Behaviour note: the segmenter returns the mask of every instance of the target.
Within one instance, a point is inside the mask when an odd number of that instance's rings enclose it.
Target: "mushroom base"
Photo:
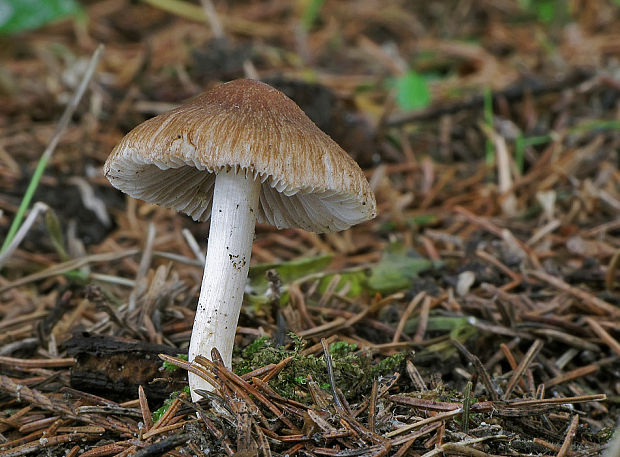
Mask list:
[[[212,348],[217,348],[227,367],[231,366],[234,339],[248,273],[261,185],[259,181],[241,171],[231,169],[218,172],[215,182],[212,204],[210,229],[204,274],[189,349],[189,360],[192,361],[198,354],[210,359]],[[189,373],[189,382],[193,401],[199,400],[200,396],[195,393],[195,389],[213,390],[213,386],[199,376]]]

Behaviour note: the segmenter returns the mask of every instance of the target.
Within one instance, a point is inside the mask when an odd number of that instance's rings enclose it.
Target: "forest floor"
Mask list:
[[[86,0],[81,16],[0,39],[0,240],[5,240],[45,149],[52,151],[15,244],[0,255],[0,457],[19,456],[349,456],[603,456],[620,416],[620,7],[617,1],[567,2],[492,1],[286,0],[214,2],[216,13],[207,20],[200,2],[164,0]],[[198,367],[217,387],[198,404],[188,400],[185,361],[201,279],[208,227],[174,211],[129,198],[108,184],[101,167],[122,136],[142,121],[166,111],[219,82],[243,77],[258,78],[284,91],[361,165],[377,197],[378,217],[343,232],[324,235],[257,224],[249,281],[237,331],[233,371],[214,361]],[[61,118],[95,55],[98,60],[86,91],[60,131]]]

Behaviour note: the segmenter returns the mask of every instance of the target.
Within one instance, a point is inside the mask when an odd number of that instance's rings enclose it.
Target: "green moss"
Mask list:
[[[610,441],[614,436],[615,431],[613,427],[604,427],[599,431],[595,433],[588,430],[583,430],[582,433],[584,438],[590,441],[597,443],[604,444]]]
[[[338,341],[340,342],[335,342],[330,345],[329,351],[332,356],[338,357],[342,357],[348,355],[348,354],[357,350],[357,345],[349,343],[342,341]]]
[[[329,382],[326,363],[324,356],[305,355],[301,353],[306,345],[301,338],[290,333],[293,349],[278,348],[274,347],[272,341],[266,338],[260,338],[241,351],[240,356],[236,357],[234,365],[235,372],[241,375],[271,363],[276,364],[287,357],[292,358],[277,375],[269,381],[270,386],[281,395],[307,404],[311,399],[305,387],[311,377],[322,389],[329,389]],[[359,351],[357,345],[344,342],[335,342],[329,347],[336,386],[342,390],[350,401],[357,401],[367,392],[376,377],[391,374],[401,365],[405,358],[405,354],[398,354],[383,359],[377,362],[372,358],[364,353]]]
[[[265,336],[258,338],[243,350],[243,359],[251,359],[268,347],[269,343],[269,338]]]
[[[173,402],[181,393],[186,393],[189,397],[190,393],[190,389],[188,385],[181,391],[173,392],[166,401],[165,400],[163,405],[152,413],[152,419],[154,423],[158,421],[166,412],[170,407]]]
[[[373,377],[377,377],[386,374],[390,374],[399,369],[399,368],[405,360],[406,354],[401,352],[385,358],[381,360],[372,367],[372,371]]]

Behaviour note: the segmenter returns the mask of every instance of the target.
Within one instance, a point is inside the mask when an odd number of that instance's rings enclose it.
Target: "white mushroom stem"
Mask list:
[[[210,359],[213,346],[218,349],[227,367],[231,366],[234,339],[248,273],[261,183],[241,170],[223,170],[217,173],[213,195],[209,238],[202,284],[190,344],[188,357],[191,362],[198,354]],[[200,389],[211,391],[213,387],[206,381],[196,375],[189,373],[189,383],[193,400],[201,399],[194,391]]]

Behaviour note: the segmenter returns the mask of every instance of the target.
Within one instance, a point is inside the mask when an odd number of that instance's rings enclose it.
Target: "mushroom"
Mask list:
[[[251,80],[235,80],[215,87],[173,110],[145,121],[126,135],[111,153],[104,166],[105,175],[113,186],[133,197],[184,212],[197,221],[211,220],[203,279],[189,349],[190,362],[198,355],[209,357],[213,347],[218,349],[226,365],[231,366],[234,339],[250,262],[251,250],[256,221],[270,224],[278,228],[298,227],[318,233],[339,231],[374,217],[376,213],[375,198],[362,171],[352,158],[314,124],[292,100],[267,84]],[[213,390],[201,377],[190,374],[189,381],[193,399],[198,400],[196,389]]]

